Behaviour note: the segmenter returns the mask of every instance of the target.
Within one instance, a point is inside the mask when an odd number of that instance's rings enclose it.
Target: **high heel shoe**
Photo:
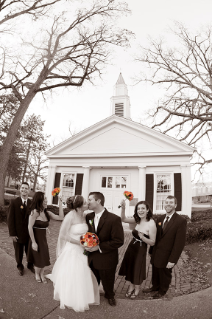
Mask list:
[[[125,293],[125,297],[129,298],[127,297],[129,297],[133,294],[134,290],[134,289],[131,291],[128,290],[126,294]]]
[[[40,277],[38,278],[35,277],[35,280],[39,283],[41,283],[42,282]]]
[[[133,300],[137,298],[139,294],[139,290],[136,294],[135,291],[131,294],[130,299],[134,299]]]

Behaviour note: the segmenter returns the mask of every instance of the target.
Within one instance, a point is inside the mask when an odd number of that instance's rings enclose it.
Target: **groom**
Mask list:
[[[105,199],[103,194],[99,192],[90,192],[88,199],[88,206],[89,210],[93,210],[94,212],[87,214],[86,219],[89,228],[89,232],[96,233],[99,238],[100,243],[98,246],[91,248],[86,248],[86,250],[90,252],[88,259],[89,265],[96,277],[99,285],[101,280],[105,292],[105,296],[108,300],[108,303],[112,306],[116,305],[114,289],[115,275],[116,269],[118,262],[118,248],[122,246],[124,242],[124,234],[122,225],[120,217],[112,213],[108,212],[104,205]]]

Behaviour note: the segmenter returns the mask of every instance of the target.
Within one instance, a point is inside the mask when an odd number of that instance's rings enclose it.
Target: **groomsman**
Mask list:
[[[166,213],[162,217],[158,218],[157,223],[157,233],[155,246],[153,247],[152,252],[151,260],[152,266],[152,287],[148,289],[143,290],[144,293],[153,292],[157,292],[153,295],[153,299],[158,299],[165,295],[169,288],[171,282],[172,276],[172,269],[177,262],[182,252],[185,245],[186,237],[186,229],[187,223],[186,219],[175,212],[177,205],[177,199],[171,195],[166,198],[164,206]]]
[[[24,272],[24,267],[22,262],[23,258],[24,250],[27,256],[28,245],[29,241],[28,224],[28,220],[29,216],[28,211],[32,200],[28,199],[29,189],[29,185],[27,182],[23,182],[20,188],[20,196],[14,200],[12,200],[9,208],[8,219],[8,224],[9,234],[13,240],[13,244],[15,252],[15,257],[17,265],[19,275],[23,276]],[[32,263],[28,263],[26,267],[34,273],[34,268]]]

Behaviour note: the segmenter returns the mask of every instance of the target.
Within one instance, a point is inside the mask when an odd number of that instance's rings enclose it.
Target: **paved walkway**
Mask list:
[[[183,252],[179,260],[178,264],[174,267],[173,272],[173,276],[170,288],[166,296],[167,299],[171,299],[176,296],[187,294],[204,289],[208,287],[204,273],[202,273],[200,268],[189,259],[185,252]],[[125,242],[123,246],[119,249],[119,263],[117,268],[116,275],[115,286],[116,298],[123,299],[125,298],[125,294],[130,283],[125,281],[124,277],[118,276],[118,272],[125,252],[128,245],[131,240],[132,236],[127,224],[124,224],[125,234]],[[48,243],[50,252],[51,264],[50,266],[46,268],[45,274],[51,272],[53,266],[56,258],[56,247],[59,230],[61,222],[51,220],[49,230],[51,231],[47,235]],[[8,233],[8,229],[6,223],[0,223],[0,248],[3,250],[14,259],[14,251],[11,239],[9,237]],[[147,276],[146,280],[142,283],[141,288],[138,299],[151,299],[150,294],[143,294],[142,291],[143,288],[147,288],[151,286],[151,266],[149,256],[147,256]],[[26,265],[26,260],[24,257],[24,262]],[[14,268],[15,266],[15,259],[14,261]]]

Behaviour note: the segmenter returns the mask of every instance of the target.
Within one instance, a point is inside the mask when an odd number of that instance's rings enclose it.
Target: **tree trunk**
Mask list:
[[[23,175],[22,180],[22,184],[24,182],[27,169],[28,162],[29,158],[30,149],[31,145],[31,141],[33,140],[29,139],[29,143],[27,151],[26,159],[26,163],[25,163]]]
[[[0,170],[0,181],[3,181],[1,182],[0,183],[0,206],[3,206],[4,204],[4,199],[5,185],[4,186],[5,179],[6,175],[5,177],[4,171],[2,171],[1,167]]]
[[[9,187],[10,175],[8,176],[7,187]]]
[[[37,173],[36,171],[35,175],[33,189],[34,192],[36,187],[37,181],[37,177],[38,179],[41,164],[40,159],[39,161],[37,169]]]
[[[33,190],[35,192],[37,182],[37,178],[38,176],[36,172],[34,179]]]

